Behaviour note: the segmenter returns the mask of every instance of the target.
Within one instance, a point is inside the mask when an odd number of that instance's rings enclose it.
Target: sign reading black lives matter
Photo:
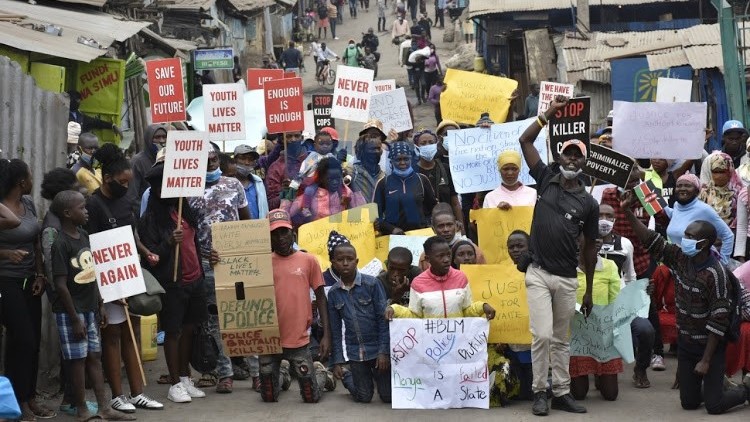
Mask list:
[[[333,95],[329,94],[325,94],[321,95],[312,95],[313,115],[315,130],[316,133],[325,127],[330,127],[335,128],[335,122],[331,115],[331,109],[333,102]]]
[[[585,143],[588,151],[589,144],[590,122],[590,97],[571,98],[564,108],[558,111],[554,116],[549,119],[548,130],[549,128],[550,149],[554,158],[557,159],[561,152],[562,144],[566,141],[572,139],[576,139]]]
[[[592,143],[589,150],[589,155],[583,167],[583,173],[588,175],[596,179],[608,182],[623,188],[626,187],[634,162],[632,158],[606,147]]]

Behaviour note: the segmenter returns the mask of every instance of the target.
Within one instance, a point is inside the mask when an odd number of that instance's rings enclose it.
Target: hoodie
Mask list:
[[[151,168],[155,162],[158,149],[153,142],[153,138],[157,130],[161,130],[168,131],[168,126],[161,124],[154,124],[148,126],[144,132],[144,149],[131,159],[131,164],[133,173],[133,177],[129,185],[128,195],[133,205],[134,212],[139,213],[140,199],[144,192],[150,185],[145,179],[145,175]]]

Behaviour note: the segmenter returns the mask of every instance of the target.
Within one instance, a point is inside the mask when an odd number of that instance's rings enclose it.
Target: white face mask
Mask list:
[[[563,177],[568,180],[571,180],[576,178],[582,173],[582,169],[579,169],[575,171],[565,169],[561,168],[560,170]]]
[[[416,147],[419,156],[427,161],[432,161],[437,153],[437,144],[427,144],[427,145]]]
[[[605,219],[601,219],[600,218],[598,228],[599,226],[599,236],[602,237],[609,235],[612,232],[614,224],[614,221],[610,221]]]

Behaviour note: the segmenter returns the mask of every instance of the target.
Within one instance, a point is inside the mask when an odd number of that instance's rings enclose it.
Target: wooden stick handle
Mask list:
[[[595,187],[598,180],[599,179],[595,178],[592,180],[592,184],[589,190],[589,191],[590,196],[593,192],[594,188]]]
[[[133,344],[135,351],[138,365],[144,386],[148,385],[146,379],[141,359],[140,352],[138,345],[137,339],[135,337],[129,310],[128,306],[126,304],[125,309],[126,319]]]
[[[176,282],[178,278],[178,266],[180,255],[180,249],[181,245],[176,243],[175,248],[175,257],[173,273],[174,274],[173,278],[173,282]],[[177,228],[180,229],[182,225],[182,219],[183,199],[184,198],[180,197],[178,203],[178,213]]]

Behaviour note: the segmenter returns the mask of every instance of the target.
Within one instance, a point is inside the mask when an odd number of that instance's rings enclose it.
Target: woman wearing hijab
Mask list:
[[[711,174],[711,178],[709,182],[703,185],[699,195],[700,199],[712,207],[719,215],[724,222],[732,228],[736,228],[737,200],[737,194],[742,189],[742,185],[735,171],[732,159],[728,154],[720,152],[714,152],[708,159],[708,163]]]
[[[521,156],[516,150],[504,150],[498,157],[497,164],[501,177],[501,182],[500,186],[486,195],[483,204],[483,208],[499,208],[505,210],[509,210],[514,206],[534,206],[537,198],[537,190],[524,185],[518,180],[520,171],[522,167]]]

